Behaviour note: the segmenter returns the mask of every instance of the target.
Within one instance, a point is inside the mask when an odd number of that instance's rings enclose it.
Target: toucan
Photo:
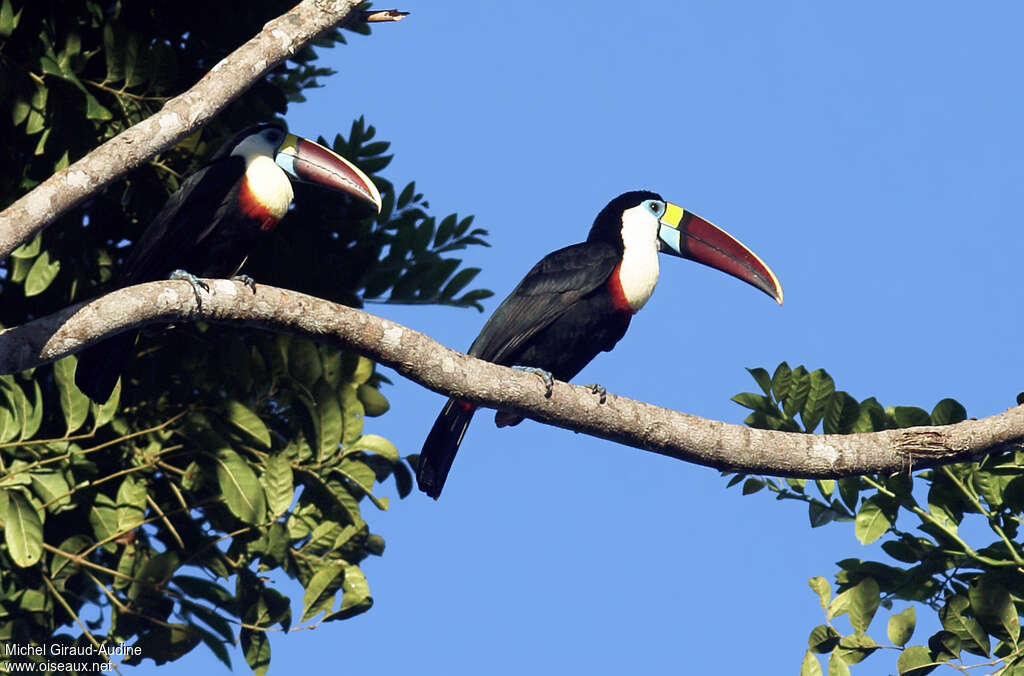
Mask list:
[[[189,176],[169,199],[132,248],[115,288],[173,277],[189,279],[199,299],[198,287],[206,287],[197,277],[230,277],[238,273],[253,248],[272,232],[288,210],[294,196],[290,178],[323,186],[349,195],[380,210],[382,197],[370,178],[349,161],[324,146],[289,133],[276,122],[258,124],[240,132],[224,144],[205,165]],[[113,337],[80,353],[75,378],[78,388],[98,404],[108,401],[136,337],[130,332]],[[252,278],[242,277],[252,286]]]
[[[784,294],[775,274],[747,247],[709,222],[649,191],[631,191],[614,198],[597,215],[586,241],[557,250],[538,262],[493,313],[470,348],[468,355],[496,363],[538,372],[550,386],[550,378],[569,381],[600,352],[611,350],[624,335],[632,318],[650,299],[659,277],[659,251],[688,259],[719,269],[756,287],[782,304]],[[419,488],[435,500],[439,497],[476,405],[449,398],[426,438],[418,462],[417,479]],[[498,411],[495,418],[498,427],[517,424],[523,419],[513,413]]]

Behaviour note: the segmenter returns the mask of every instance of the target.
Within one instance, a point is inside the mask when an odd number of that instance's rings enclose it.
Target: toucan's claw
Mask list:
[[[605,387],[599,384],[591,384],[585,385],[592,393],[599,396],[599,404],[605,404],[607,396],[607,391]]]
[[[514,365],[511,368],[525,372],[535,374],[539,376],[546,387],[545,398],[549,398],[552,396],[554,380],[552,375],[550,372],[540,368],[528,366]]]
[[[232,281],[237,281],[241,282],[251,289],[254,294],[256,293],[256,284],[254,279],[250,276],[244,274],[240,274],[232,277]]]
[[[196,276],[182,269],[178,269],[171,272],[168,279],[175,280],[183,280],[188,282],[191,286],[194,292],[198,306],[202,309],[202,299],[200,293],[200,289],[208,293],[209,291],[209,286]]]

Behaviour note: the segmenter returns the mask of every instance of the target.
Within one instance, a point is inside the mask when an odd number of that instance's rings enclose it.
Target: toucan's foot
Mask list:
[[[255,280],[251,277],[247,275],[243,274],[239,274],[231,277],[232,281],[237,281],[241,282],[251,289],[254,294],[256,293],[256,285]]]
[[[603,405],[606,401],[607,396],[607,392],[606,388],[599,384],[591,384],[585,385],[592,393],[599,396],[599,403]]]
[[[202,307],[202,301],[200,293],[200,289],[209,293],[209,286],[196,276],[182,269],[176,269],[169,275],[169,279],[174,280],[185,280],[192,286],[198,305]]]
[[[528,366],[515,365],[510,368],[538,375],[542,380],[546,388],[545,397],[550,398],[552,394],[554,381],[552,374],[550,372],[540,368]]]

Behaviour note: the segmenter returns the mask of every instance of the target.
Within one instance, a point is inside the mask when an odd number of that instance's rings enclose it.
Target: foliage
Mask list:
[[[864,545],[880,541],[886,561],[847,559],[838,562],[835,597],[826,578],[814,577],[809,582],[825,614],[825,622],[812,630],[800,674],[810,676],[823,673],[816,654],[829,654],[828,674],[849,674],[851,666],[883,648],[897,651],[896,667],[899,674],[923,675],[945,664],[964,672],[986,669],[1003,676],[1024,673],[1024,646],[1019,617],[1024,604],[1023,554],[1017,534],[1024,517],[1024,451],[1009,449],[973,463],[959,463],[913,473],[909,471],[887,476],[867,476],[815,481],[813,490],[805,480],[735,475],[728,485],[741,484],[744,495],[768,488],[779,499],[806,501],[812,528],[831,522],[851,522],[857,539]],[[772,375],[762,368],[749,369],[762,393],[738,393],[732,400],[752,410],[745,423],[755,427],[812,433],[821,424],[826,434],[841,434],[926,425],[944,425],[966,420],[965,408],[953,399],[942,399],[930,413],[917,407],[883,407],[872,397],[859,402],[847,393],[836,389],[833,380],[822,368],[814,371],[781,363]],[[935,613],[942,628],[923,643],[911,644],[919,611]],[[896,601],[902,610],[890,613],[884,644],[866,633],[879,607],[892,611]],[[833,621],[846,614],[853,632],[843,634]],[[979,656],[972,665],[964,653]]]
[[[127,642],[158,663],[176,659],[202,643],[229,665],[228,645],[239,639],[248,663],[258,674],[266,671],[270,657],[269,632],[345,619],[367,610],[373,603],[360,561],[384,551],[384,540],[368,526],[361,506],[389,507],[376,493],[380,482],[393,478],[400,497],[411,492],[411,472],[391,442],[364,427],[364,420],[388,411],[383,378],[364,358],[295,338],[197,323],[140,337],[121,384],[104,407],[90,403],[73,383],[74,358],[0,380],[0,642],[90,644]],[[112,0],[29,2],[0,0],[0,98],[9,108],[9,123],[0,124],[0,151],[7,170],[0,177],[0,206],[8,204],[43,179],[159,108],[165,99],[189,87],[224,56],[294,3],[276,0],[212,3],[189,0],[130,3]],[[360,118],[330,144],[373,176],[384,197],[384,211],[375,219],[333,194],[297,185],[296,206],[274,234],[276,239],[252,257],[245,271],[261,283],[281,285],[357,306],[365,300],[478,306],[490,292],[467,289],[477,271],[450,257],[452,251],[485,243],[469,217],[435,218],[413,183],[399,191],[378,174],[389,164],[388,145]],[[0,263],[0,323],[9,327],[108,290],[129,248],[177,185],[227,138],[249,124],[279,116],[330,70],[315,66],[316,52],[306,48],[254,86],[204,129],[77,208]],[[267,574],[295,579],[303,587],[301,617],[293,618],[290,599],[268,583]],[[317,40],[322,48],[345,42],[337,29]]]

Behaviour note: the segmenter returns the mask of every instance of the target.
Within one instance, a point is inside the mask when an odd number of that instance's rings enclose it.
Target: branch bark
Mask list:
[[[545,423],[717,469],[749,473],[814,478],[835,478],[870,473],[886,473],[968,460],[1011,447],[1024,447],[1024,405],[994,416],[943,427],[921,427],[853,435],[813,435],[760,430],[698,417],[610,394],[604,404],[587,388],[556,382],[550,399],[544,396],[544,387],[537,376],[481,361],[445,347],[421,333],[365,312],[293,291],[260,285],[254,293],[240,282],[207,279],[211,289],[198,306],[191,286],[183,281],[154,282],[118,290],[86,303],[78,304],[23,325],[0,332],[0,373],[12,373],[53,361],[117,333],[147,325],[199,319],[293,333],[354,350],[432,390],[484,406],[509,410]]]
[[[0,213],[0,260],[6,258],[14,248],[31,237],[93,193],[119,179],[158,153],[172,146],[207,123],[210,119],[283,60],[293,55],[318,35],[348,19],[360,0],[303,0],[291,10],[266,24],[260,33],[241,46],[216,65],[190,89],[169,100],[159,112],[116,136],[73,164],[55,174]],[[398,20],[400,12],[389,10],[374,13],[383,16],[393,14],[389,20]]]

